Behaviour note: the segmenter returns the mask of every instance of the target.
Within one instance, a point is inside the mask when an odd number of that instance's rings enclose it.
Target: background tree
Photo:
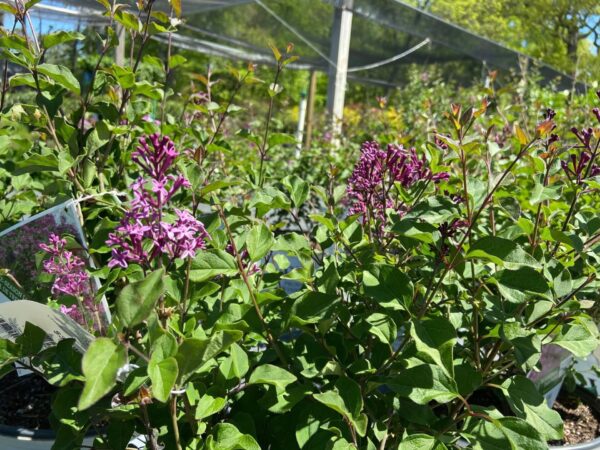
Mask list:
[[[519,0],[491,0],[484,2],[476,0],[415,0],[411,3],[449,21],[546,62],[585,81],[597,80],[600,75],[600,58],[597,53],[600,48],[600,3],[596,0],[530,0],[526,2]]]

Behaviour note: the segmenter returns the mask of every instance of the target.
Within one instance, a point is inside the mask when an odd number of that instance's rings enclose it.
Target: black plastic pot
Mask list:
[[[600,437],[591,441],[583,443],[570,445],[558,446],[550,446],[549,448],[552,450],[600,450]],[[579,387],[576,392],[579,397],[596,412],[600,412],[600,399],[586,390]]]

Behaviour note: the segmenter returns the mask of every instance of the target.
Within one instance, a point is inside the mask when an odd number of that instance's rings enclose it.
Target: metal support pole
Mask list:
[[[308,96],[307,114],[306,116],[305,149],[310,150],[312,143],[312,137],[314,121],[314,112],[315,102],[317,87],[317,72],[313,70],[311,72],[309,89]]]
[[[125,66],[125,56],[126,36],[125,29],[121,24],[117,24],[116,28],[116,32],[118,40],[118,43],[115,49],[115,61],[116,65],[121,66]]]
[[[337,0],[332,29],[330,59],[336,65],[330,64],[329,71],[329,78],[327,104],[329,114],[332,121],[332,130],[334,138],[340,135],[342,130],[342,125],[349,56],[351,33],[353,0]]]
[[[307,106],[307,98],[305,90],[301,95],[301,99],[299,105],[299,112],[297,128],[295,136],[296,140],[296,147],[295,156],[297,160],[300,156],[301,152],[305,126]]]

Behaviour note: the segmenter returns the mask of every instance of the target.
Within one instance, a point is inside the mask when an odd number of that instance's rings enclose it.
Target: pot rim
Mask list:
[[[45,440],[52,441],[56,439],[56,435],[53,430],[43,429],[38,430],[15,426],[11,426],[5,425],[0,424],[0,436],[14,437],[18,439],[20,438],[24,440]]]
[[[549,449],[554,450],[595,450],[600,448],[600,437],[593,440],[578,444],[574,444],[563,446],[549,446]]]
[[[51,441],[53,442],[56,438],[56,433],[51,429],[32,429],[24,427],[0,424],[0,437],[13,437],[22,440]],[[91,438],[96,436],[98,434],[89,431],[85,434],[85,438]]]

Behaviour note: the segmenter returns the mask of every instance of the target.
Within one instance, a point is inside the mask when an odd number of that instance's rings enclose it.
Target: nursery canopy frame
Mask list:
[[[343,109],[346,80],[392,87],[400,86],[400,68],[405,64],[459,63],[454,68],[466,63],[480,62],[484,68],[497,69],[504,73],[527,74],[530,67],[535,67],[542,83],[555,83],[556,88],[584,90],[584,86],[571,77],[544,63],[467,30],[399,0],[296,0],[290,3],[278,0],[181,0],[184,16],[183,33],[175,35],[172,42],[177,47],[202,53],[232,59],[268,64],[274,62],[267,42],[294,42],[299,60],[289,67],[302,70],[329,72],[328,108],[333,118],[341,119]],[[84,20],[101,13],[101,8],[97,0],[50,0],[39,3],[38,8],[54,8],[53,14],[64,8],[66,14],[78,14]],[[166,11],[170,8],[167,0],[156,0],[156,7]],[[159,36],[158,40],[167,41]]]

